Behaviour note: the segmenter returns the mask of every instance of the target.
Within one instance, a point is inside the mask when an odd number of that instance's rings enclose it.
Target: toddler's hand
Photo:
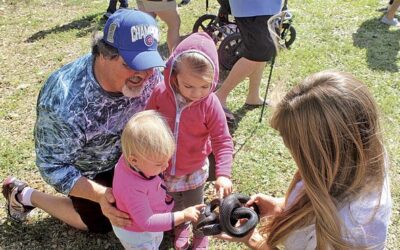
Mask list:
[[[224,176],[219,176],[216,181],[214,186],[215,190],[218,195],[219,196],[220,194],[220,190],[223,190],[223,197],[219,197],[218,198],[222,198],[232,193],[232,183],[230,179]]]
[[[182,211],[184,215],[184,220],[186,221],[190,221],[195,222],[199,219],[202,209],[207,205],[203,204],[199,204],[199,205],[192,206],[187,208]]]

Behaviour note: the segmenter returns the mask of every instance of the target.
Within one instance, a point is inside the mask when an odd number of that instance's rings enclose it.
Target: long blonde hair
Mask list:
[[[298,168],[286,195],[286,202],[289,195],[300,180],[304,182],[304,189],[290,206],[285,209],[283,213],[269,221],[262,230],[267,237],[267,245],[274,247],[279,246],[291,232],[307,225],[315,224],[317,240],[317,249],[351,249],[364,246],[352,246],[342,238],[347,233],[342,231],[342,222],[338,214],[341,203],[357,197],[370,190],[380,190],[384,180],[384,150],[381,141],[381,135],[376,104],[366,86],[349,74],[340,72],[324,71],[310,76],[289,92],[277,106],[271,120],[271,126],[280,133]]]
[[[171,130],[161,115],[155,111],[151,110],[143,111],[136,114],[127,122],[122,133],[121,140],[122,152],[125,159],[132,155],[140,158],[156,160],[168,160],[173,154],[175,150],[175,144]]]

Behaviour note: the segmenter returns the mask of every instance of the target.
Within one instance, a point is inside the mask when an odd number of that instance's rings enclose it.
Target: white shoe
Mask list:
[[[397,18],[389,19],[386,17],[386,15],[382,17],[381,22],[386,24],[392,26],[400,27],[400,23],[398,19]]]

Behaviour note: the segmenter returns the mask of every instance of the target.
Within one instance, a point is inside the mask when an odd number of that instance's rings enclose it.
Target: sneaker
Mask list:
[[[386,15],[382,17],[381,22],[391,26],[395,26],[400,27],[400,23],[398,19],[397,18],[389,19],[386,17]]]
[[[174,246],[176,250],[185,250],[189,248],[190,227],[190,224],[188,223],[183,223],[183,224],[176,226],[174,232],[175,236],[174,237]]]
[[[193,239],[192,245],[192,249],[195,250],[207,250],[208,248],[209,243],[208,238],[207,236],[199,237],[200,236],[195,236]]]
[[[14,221],[20,222],[25,221],[28,214],[35,207],[23,205],[20,201],[18,201],[17,195],[22,192],[23,189],[28,186],[27,183],[23,182],[19,180],[14,177],[7,177],[3,182],[2,189],[2,193],[5,198],[6,202],[6,206],[7,212],[11,219],[16,220]]]

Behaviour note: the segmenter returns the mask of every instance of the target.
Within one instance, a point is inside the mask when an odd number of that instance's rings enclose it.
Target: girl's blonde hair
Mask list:
[[[212,62],[204,55],[198,52],[192,51],[188,52],[183,53],[177,57],[173,66],[172,73],[179,74],[180,72],[180,65],[184,64],[189,66],[193,73],[200,77],[209,82],[212,82],[214,78],[214,68]]]
[[[173,154],[175,150],[175,143],[170,129],[168,125],[160,114],[152,110],[143,111],[136,114],[127,122],[122,133],[121,140],[122,151],[123,155],[126,159],[131,156],[159,161],[168,160]]]
[[[341,228],[342,223],[338,214],[341,204],[347,200],[356,198],[364,193],[372,190],[380,192],[384,179],[384,150],[381,140],[381,135],[376,104],[366,86],[349,74],[340,72],[324,71],[310,76],[289,92],[277,106],[271,120],[271,126],[280,133],[298,168],[286,195],[286,202],[289,195],[300,180],[304,182],[304,189],[292,204],[288,207],[278,216],[269,221],[262,230],[267,239],[267,244],[276,248],[293,231],[307,225],[315,224],[317,240],[317,249],[352,249],[364,246],[351,246],[342,236],[347,234]]]

